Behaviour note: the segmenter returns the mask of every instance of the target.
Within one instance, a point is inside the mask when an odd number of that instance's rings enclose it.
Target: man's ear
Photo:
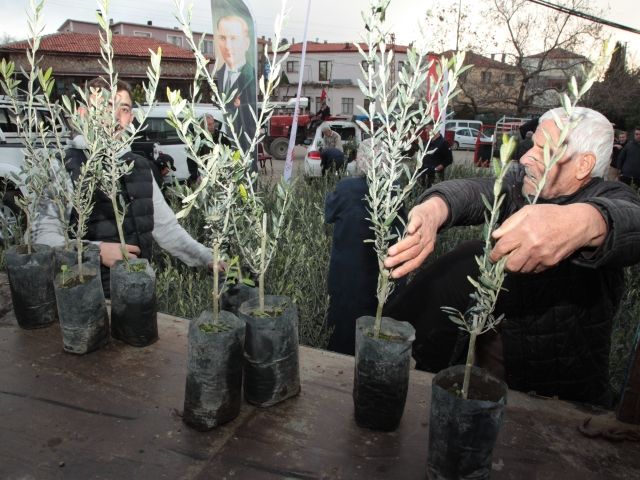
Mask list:
[[[594,154],[589,152],[579,154],[579,158],[577,159],[578,165],[577,164],[576,178],[579,180],[583,180],[591,175],[594,168],[596,164],[596,158]]]

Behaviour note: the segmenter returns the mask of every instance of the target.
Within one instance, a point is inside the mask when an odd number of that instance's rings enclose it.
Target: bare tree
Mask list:
[[[547,107],[545,100],[550,93],[556,99],[555,92],[564,91],[570,77],[580,71],[580,65],[587,66],[588,62],[586,55],[601,38],[602,30],[601,25],[558,11],[532,4],[526,0],[493,0],[492,11],[497,24],[506,34],[505,51],[520,74],[516,98],[507,99],[517,114]],[[574,10],[598,14],[591,6],[592,2],[585,0],[565,0],[557,3]]]
[[[2,32],[1,34],[0,32],[0,45],[2,45],[16,41],[16,38],[10,34],[6,32]]]

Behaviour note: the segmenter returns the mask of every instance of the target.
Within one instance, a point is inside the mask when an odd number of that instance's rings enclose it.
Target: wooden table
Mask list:
[[[0,276],[0,479],[193,479],[425,479],[431,374],[412,371],[406,410],[399,429],[392,433],[379,433],[358,428],[354,423],[352,398],[353,358],[308,348],[300,348],[302,391],[298,397],[266,410],[244,404],[240,416],[229,424],[207,433],[198,433],[185,426],[180,419],[186,371],[186,321],[160,314],[159,319],[160,341],[142,350],[114,341],[101,350],[81,357],[63,353],[58,325],[30,332],[17,327],[7,295],[6,276]],[[585,438],[576,428],[591,414],[558,400],[541,399],[510,391],[505,421],[494,455],[494,479],[640,479],[640,444]],[[629,427],[615,422],[610,414],[600,414],[593,419],[600,425]]]

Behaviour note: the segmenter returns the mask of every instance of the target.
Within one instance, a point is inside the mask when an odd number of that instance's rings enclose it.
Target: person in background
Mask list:
[[[333,169],[338,170],[344,165],[344,155],[342,141],[340,134],[332,130],[328,124],[324,124],[320,126],[322,134],[321,155],[321,159],[322,175],[324,176],[326,171]]]
[[[634,138],[623,147],[618,155],[617,161],[617,165],[620,171],[620,180],[628,185],[640,186],[640,125],[634,128]]]
[[[355,343],[355,326],[357,318],[364,315],[375,315],[377,304],[376,292],[378,271],[378,260],[372,243],[363,241],[374,237],[368,217],[366,196],[368,192],[366,173],[371,166],[373,154],[369,138],[359,144],[356,160],[356,175],[342,179],[336,185],[335,190],[326,196],[325,205],[325,222],[333,225],[332,241],[328,280],[329,305],[327,315],[327,326],[332,330],[327,348],[332,351],[350,355],[354,355]],[[399,232],[403,225],[398,221],[395,226]]]
[[[627,143],[627,131],[620,131],[617,138],[614,142],[608,178],[610,180],[618,180],[620,173],[618,165],[618,157],[621,151]]]
[[[525,154],[527,152],[533,147],[533,141],[532,139],[534,132],[530,131],[527,131],[524,139],[519,142],[516,152],[514,160],[520,160]]]
[[[155,160],[151,163],[152,171],[154,179],[162,191],[165,186],[165,177],[171,173],[171,171],[176,171],[173,158],[170,155],[160,152]]]
[[[437,131],[433,131],[433,125],[426,126],[426,134],[432,137],[428,150],[423,158],[419,178],[422,185],[427,188],[431,187],[435,181],[437,175],[439,181],[444,180],[445,169],[453,163],[453,157],[451,147],[441,134]]]

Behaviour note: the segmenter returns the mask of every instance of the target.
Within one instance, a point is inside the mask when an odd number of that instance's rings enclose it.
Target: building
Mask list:
[[[147,37],[114,35],[112,43],[114,54],[114,67],[120,79],[129,82],[134,88],[146,80],[146,71],[149,66],[150,50],[155,51],[162,47],[162,74],[158,89],[158,99],[163,101],[167,87],[181,90],[187,94],[190,90],[196,67],[195,59],[192,53],[173,44]],[[101,51],[99,35],[95,33],[64,32],[43,36],[38,51],[42,55],[41,66],[45,69],[51,68],[56,81],[54,95],[74,94],[73,85],[82,85],[88,80],[104,74],[101,64]],[[0,46],[0,58],[16,63],[16,70],[23,68],[28,71],[30,67],[25,53],[29,47],[28,40],[10,43]]]
[[[588,68],[592,64],[586,57],[561,48],[556,48],[550,50],[522,58],[522,66],[532,78],[527,84],[526,94],[531,97],[531,109],[540,112],[559,106],[558,93],[566,91],[569,80],[574,75],[580,84],[582,77],[582,67]]]
[[[154,25],[152,21],[147,21],[146,24],[142,24],[127,22],[116,22],[110,21],[111,30],[114,35],[131,36],[143,38],[151,38],[161,42],[170,43],[178,47],[190,50],[188,39],[182,30],[178,26],[171,28]],[[59,27],[58,32],[94,33],[98,33],[100,30],[99,24],[90,22],[68,19]],[[213,59],[215,55],[213,36],[212,32],[192,32],[194,40],[198,45],[202,39],[202,52]],[[270,44],[270,40],[264,37],[257,38],[257,58],[258,72],[264,72],[264,65],[265,61],[263,53],[265,45]]]
[[[487,119],[491,122],[503,115],[510,114],[514,111],[514,107],[522,77],[518,68],[505,62],[505,55],[501,55],[500,60],[496,60],[493,54],[491,58],[469,51],[465,55],[464,65],[472,67],[463,73],[459,82],[460,92],[452,101],[451,109],[455,111],[455,118],[476,118]],[[455,53],[452,49],[443,53],[444,57],[451,58]]]
[[[322,102],[321,97],[324,90],[332,115],[344,115],[349,116],[362,113],[357,106],[368,108],[368,104],[358,85],[358,81],[363,79],[362,68],[366,68],[366,62],[354,44],[349,42],[335,43],[307,42],[307,48],[304,66],[301,61],[303,43],[293,43],[289,49],[289,55],[283,66],[283,71],[286,75],[286,80],[280,83],[278,95],[283,101],[295,97],[300,76],[302,75],[302,96],[309,97],[311,102],[310,107],[312,112],[318,111]],[[389,45],[387,47],[395,52],[393,63],[391,83],[395,83],[397,76],[397,72],[403,68],[406,62],[406,56],[407,46]],[[363,50],[367,52],[367,44],[359,44]]]

